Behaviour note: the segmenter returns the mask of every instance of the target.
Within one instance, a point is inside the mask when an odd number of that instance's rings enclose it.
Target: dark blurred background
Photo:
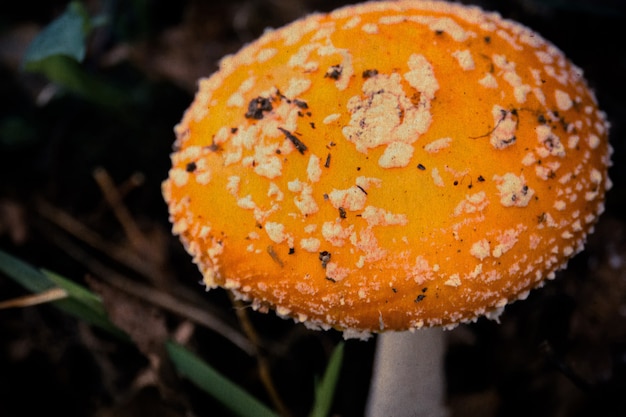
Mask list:
[[[124,323],[141,329],[138,337],[150,341],[163,332],[184,341],[216,368],[270,405],[271,401],[256,369],[261,358],[269,368],[281,400],[293,416],[306,416],[313,401],[314,378],[322,375],[329,355],[342,336],[335,332],[314,332],[270,314],[247,313],[220,290],[204,293],[198,283],[201,277],[176,239],[171,234],[159,185],[167,174],[174,127],[193,98],[198,78],[214,72],[219,58],[255,39],[268,27],[279,27],[312,11],[326,11],[354,2],[314,0],[147,1],[88,0],[84,4],[91,15],[105,14],[110,21],[92,33],[82,67],[88,74],[123,95],[122,105],[112,107],[94,97],[68,92],[40,75],[23,71],[19,65],[31,40],[47,24],[66,10],[67,2],[23,0],[0,5],[0,248],[38,267],[55,271],[99,292],[108,306],[122,298],[124,307],[110,307],[112,316],[141,315],[140,323]],[[626,120],[626,4],[621,0],[466,0],[531,27],[558,46],[585,74],[611,124],[611,141],[615,151],[611,173],[614,186],[608,196],[606,211],[586,247],[557,278],[531,294],[528,300],[510,305],[498,323],[483,319],[447,333],[448,349],[446,358],[447,400],[451,416],[626,416],[626,228],[624,124]],[[67,416],[199,415],[228,416],[228,411],[189,383],[154,371],[153,359],[143,348],[123,343],[45,304],[36,307],[0,310],[0,417],[32,416],[50,413]],[[362,416],[375,339],[366,342],[348,341],[332,413],[336,416]],[[252,324],[260,340],[260,354],[235,345],[232,340],[242,335],[241,322]],[[26,295],[27,291],[0,275],[0,301]],[[211,319],[226,325],[224,329],[211,328]]]

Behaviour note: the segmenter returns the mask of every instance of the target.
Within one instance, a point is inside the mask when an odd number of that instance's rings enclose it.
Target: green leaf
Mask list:
[[[45,27],[35,38],[29,46],[25,54],[23,61],[23,66],[25,67],[32,63],[40,61],[51,56],[60,55],[70,57],[79,62],[84,59],[86,52],[86,40],[87,34],[90,28],[88,16],[83,5],[78,2],[72,2],[67,7],[65,12]]]
[[[316,386],[315,395],[315,402],[309,417],[324,417],[328,416],[332,403],[336,387],[339,377],[343,358],[344,344],[340,343],[335,349],[332,354],[321,382]]]
[[[41,73],[54,83],[73,93],[78,95],[91,102],[104,107],[120,111],[130,102],[128,95],[109,83],[88,72],[76,61],[64,55],[54,55],[36,62],[32,62],[27,65],[28,70]]]
[[[276,413],[271,410],[261,402],[241,388],[241,387],[229,380],[192,353],[187,350],[182,346],[173,342],[168,342],[167,349],[170,357],[180,373],[185,376],[197,386],[215,398],[232,411],[235,415],[243,417],[279,417]]]
[[[80,64],[86,56],[86,41],[88,35],[94,27],[101,26],[107,22],[107,17],[103,15],[90,18],[82,4],[78,2],[72,2],[67,7],[66,11],[42,30],[35,38],[29,46],[22,62],[22,68],[27,71],[40,73],[57,85],[91,102],[123,113],[123,108],[129,101],[128,94],[116,87],[87,71]]]

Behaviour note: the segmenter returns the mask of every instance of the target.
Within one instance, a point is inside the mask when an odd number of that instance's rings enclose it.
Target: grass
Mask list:
[[[63,289],[64,297],[51,302],[58,308],[92,325],[99,327],[115,336],[122,342],[131,342],[130,338],[110,320],[100,297],[81,285],[50,271],[41,271],[0,250],[0,271],[33,293],[44,293],[56,289]],[[236,416],[247,417],[278,417],[278,414],[256,398],[231,381],[185,347],[171,340],[164,343],[170,359],[180,374],[220,402]],[[328,415],[331,406],[335,388],[339,377],[344,347],[340,344],[332,355],[325,373],[316,388],[315,403],[309,417],[324,417]]]

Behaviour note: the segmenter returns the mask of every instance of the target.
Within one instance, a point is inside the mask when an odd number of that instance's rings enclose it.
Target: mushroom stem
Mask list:
[[[442,328],[428,328],[414,332],[388,332],[378,335],[371,386],[366,412],[367,417],[383,416],[384,415],[397,417],[408,416],[417,417],[421,416],[440,417],[447,415],[444,405],[444,336]]]

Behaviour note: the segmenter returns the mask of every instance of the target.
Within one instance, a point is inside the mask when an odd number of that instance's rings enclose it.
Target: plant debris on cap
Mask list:
[[[474,7],[431,1],[370,2],[304,18],[281,29],[269,31],[236,54],[223,59],[218,72],[201,82],[196,98],[177,128],[172,170],[162,186],[174,229],[202,272],[207,288],[225,287],[263,311],[270,309],[314,327],[340,329],[349,337],[381,331],[452,325],[486,315],[494,318],[507,303],[527,296],[529,290],[552,278],[581,249],[603,208],[611,150],[608,140],[608,124],[579,70],[554,46],[526,27]]]

